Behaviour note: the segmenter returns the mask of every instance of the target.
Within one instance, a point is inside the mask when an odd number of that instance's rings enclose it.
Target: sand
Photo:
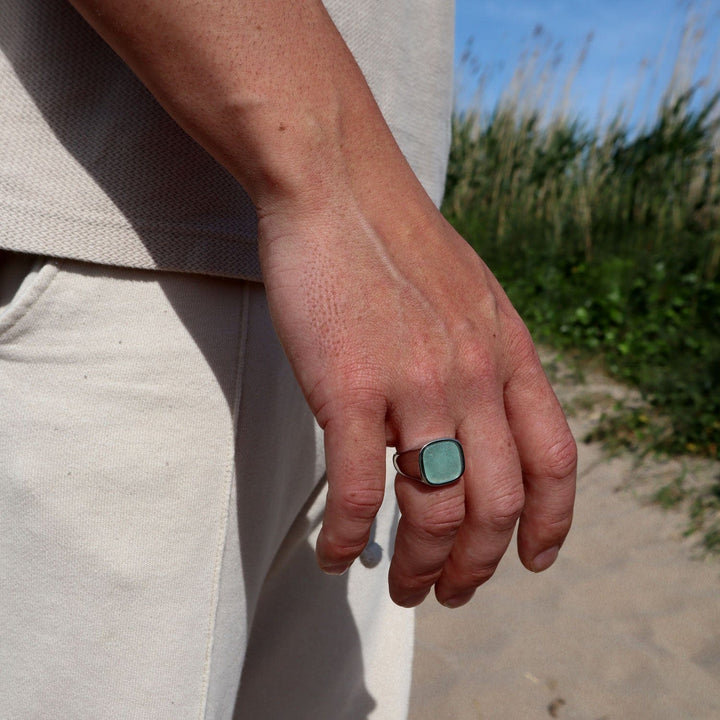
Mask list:
[[[580,466],[574,527],[554,567],[537,576],[524,569],[511,549],[497,572],[466,607],[449,611],[430,598],[419,608],[410,720],[530,720],[555,717],[565,720],[720,720],[720,560],[700,557],[694,540],[682,538],[688,515],[678,511],[665,511],[645,501],[653,487],[653,474],[670,476],[681,468],[681,461],[638,471],[632,455],[610,459],[597,444],[579,443]],[[580,394],[606,398],[624,391],[596,375],[588,386],[561,380],[555,386],[561,399],[571,406]],[[582,438],[595,419],[596,411],[589,409],[569,418],[575,438]]]

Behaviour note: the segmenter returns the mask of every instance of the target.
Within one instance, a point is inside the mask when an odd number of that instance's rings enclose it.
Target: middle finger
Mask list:
[[[401,513],[389,575],[389,586],[392,599],[399,605],[411,607],[421,602],[441,575],[465,513],[465,495],[463,478],[447,486],[435,487],[426,486],[417,480],[398,475],[396,479],[396,493]],[[440,432],[408,447],[417,447],[440,437],[454,437],[454,431],[449,432],[444,428]]]
[[[514,529],[524,505],[524,492],[520,462],[515,443],[501,404],[496,412],[485,411],[467,419],[458,432],[465,449],[466,469],[464,478],[465,500],[465,518],[457,534],[450,554],[436,585],[436,595],[439,601],[449,607],[458,607],[469,600],[477,587],[487,581],[494,573],[511,540]]]

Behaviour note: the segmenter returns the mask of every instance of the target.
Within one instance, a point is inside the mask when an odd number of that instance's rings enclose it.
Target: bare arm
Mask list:
[[[397,147],[353,58],[320,1],[275,0],[271,3],[249,0],[72,0],[73,4],[138,75],[179,124],[235,175],[251,196],[261,216],[272,209],[276,202],[306,201],[307,190],[317,193],[342,171],[374,161],[388,162],[398,155]]]
[[[449,605],[460,605],[494,572],[519,518],[518,553],[526,566],[539,571],[551,564],[571,525],[576,450],[560,408],[540,366],[527,331],[489,270],[437,211],[403,158],[356,64],[319,0],[276,0],[72,0],[74,4],[135,71],[175,119],[242,183],[258,209],[261,261],[274,322],[307,399],[325,432],[329,488],[326,515],[317,550],[321,567],[341,573],[363,549],[383,494],[386,444],[407,450],[439,437],[458,437],[466,449],[467,470],[460,483],[433,490],[399,477],[396,488],[402,513],[390,575],[390,594],[400,605],[417,605],[434,585],[437,598]]]

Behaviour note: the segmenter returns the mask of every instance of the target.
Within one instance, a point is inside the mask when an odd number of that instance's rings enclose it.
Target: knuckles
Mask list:
[[[369,522],[373,520],[379,509],[382,503],[384,495],[384,489],[380,487],[361,486],[346,489],[338,500],[344,514],[357,520]]]
[[[319,383],[308,397],[308,402],[321,428],[325,429],[332,418],[359,417],[378,418],[384,416],[387,400],[385,383],[380,379],[380,373],[374,375],[367,368],[354,374],[350,371],[339,372],[332,380],[329,375],[323,383]]]
[[[477,336],[473,335],[472,337],[465,338],[459,347],[458,356],[458,372],[464,386],[490,386],[499,382],[498,367],[491,349]]]
[[[506,318],[504,324],[506,341],[505,354],[511,364],[511,368],[537,368],[541,371],[541,366],[536,347],[528,328],[519,316],[515,314]]]
[[[502,556],[482,562],[465,560],[460,562],[451,555],[444,570],[445,587],[443,593],[451,586],[453,595],[474,590],[488,581],[494,575]]]
[[[468,589],[474,589],[482,585],[492,578],[499,564],[499,561],[479,566],[473,566],[466,568],[462,576],[462,586]]]
[[[547,475],[551,478],[557,480],[563,480],[575,474],[578,459],[577,446],[575,440],[568,428],[559,433],[554,443],[546,450],[544,463],[546,468]]]
[[[445,541],[455,536],[465,517],[465,503],[464,494],[453,493],[449,497],[430,503],[419,512],[406,515],[403,519],[413,533],[430,541]]]
[[[518,485],[510,491],[496,497],[487,499],[483,514],[483,523],[492,533],[503,534],[512,531],[524,508],[525,498],[522,486]]]
[[[326,563],[352,562],[364,549],[368,540],[370,526],[382,503],[384,493],[382,488],[364,487],[358,487],[343,491],[340,496],[334,498],[334,502],[343,520],[342,526],[343,530],[339,531],[337,526],[324,525],[322,533],[322,550],[321,555]]]
[[[444,358],[424,356],[409,362],[406,371],[406,381],[415,396],[421,396],[426,403],[431,407],[444,404],[448,387],[451,377],[451,370],[448,363]]]
[[[545,547],[550,547],[554,544],[561,543],[568,534],[571,528],[573,515],[572,510],[560,512],[556,517],[551,512],[543,520],[542,524],[536,533],[538,542]]]
[[[425,352],[421,357],[413,358],[404,370],[404,381],[411,390],[415,397],[421,397],[425,405],[432,408],[445,407],[459,397],[476,396],[477,388],[492,388],[501,385],[500,368],[495,355],[495,348],[477,333],[465,332],[452,336],[452,341],[445,347],[434,352]]]
[[[468,320],[460,320],[440,325],[437,331],[429,332],[414,343],[403,343],[395,347],[386,348],[372,359],[365,358],[362,362],[337,363],[330,368],[323,381],[314,388],[308,398],[319,419],[348,410],[375,410],[400,392],[422,398],[428,407],[444,407],[454,397],[473,389],[502,385],[505,364],[501,360],[503,350],[507,344],[502,337],[507,334],[503,323],[497,322],[483,328]],[[517,319],[518,331],[513,333],[523,336],[529,352],[534,352],[532,341],[521,320]]]

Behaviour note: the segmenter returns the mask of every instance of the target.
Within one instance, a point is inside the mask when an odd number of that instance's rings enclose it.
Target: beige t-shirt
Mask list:
[[[257,255],[256,218],[252,204],[236,180],[180,129],[112,50],[93,31],[66,0],[4,0],[0,5],[0,248],[129,267],[205,273],[260,280],[261,276]],[[436,204],[441,201],[448,148],[452,84],[454,2],[447,0],[326,0],[325,4],[359,64],[402,151]]]

